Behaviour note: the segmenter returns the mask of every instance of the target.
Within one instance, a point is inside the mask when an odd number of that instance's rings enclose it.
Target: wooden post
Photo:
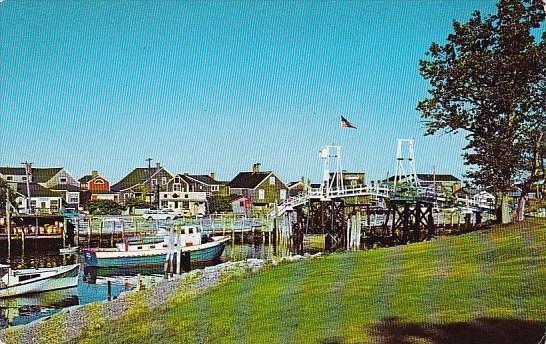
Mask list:
[[[176,233],[176,240],[177,246],[176,250],[177,254],[176,259],[176,272],[177,274],[181,274],[181,250],[182,246],[181,233]]]
[[[169,263],[171,259],[172,252],[173,246],[172,248],[173,236],[173,231],[172,227],[170,227],[168,239],[168,243],[167,252],[164,265],[164,278],[167,279],[169,275]]]
[[[111,301],[112,299],[112,298],[111,281],[108,281],[107,284],[107,291],[108,301]]]
[[[68,218],[64,217],[63,222],[62,237],[63,241],[62,246],[63,244],[63,248],[66,247],[66,231],[67,223],[67,219]]]
[[[22,235],[22,255],[24,255],[25,247],[25,229],[23,226]]]
[[[8,259],[10,258],[11,254],[11,212],[9,198],[9,187],[10,186],[6,187],[6,224],[8,243],[7,242],[8,248],[7,246],[8,253]]]
[[[75,236],[74,238],[76,247],[77,246],[79,246],[79,233],[80,223],[80,219],[78,219],[76,220],[75,229]]]
[[[90,218],[88,221],[88,247],[91,247],[91,239],[92,223]]]

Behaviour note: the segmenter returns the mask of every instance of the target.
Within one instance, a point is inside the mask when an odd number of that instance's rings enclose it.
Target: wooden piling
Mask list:
[[[25,228],[23,228],[22,233],[22,255],[24,255],[25,247]]]
[[[177,252],[176,259],[176,272],[177,274],[181,274],[181,250],[182,246],[181,233],[176,233],[176,245],[177,243],[176,252]]]
[[[107,295],[108,301],[111,301],[112,300],[112,296],[111,281],[108,281],[107,284]]]
[[[6,225],[8,242],[7,245],[8,245],[7,249],[8,255],[8,259],[10,258],[11,254],[11,212],[9,198],[9,187],[7,187],[6,190]]]
[[[91,219],[88,219],[88,247],[91,247],[91,240],[92,224]]]
[[[66,233],[67,223],[67,219],[68,218],[64,217],[63,222],[62,234],[62,238],[63,242],[62,241],[63,248],[66,247]]]

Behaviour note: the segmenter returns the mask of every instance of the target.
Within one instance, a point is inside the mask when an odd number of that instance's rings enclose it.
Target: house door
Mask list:
[[[43,201],[41,203],[41,208],[44,209],[46,208],[46,203],[47,202]]]
[[[179,202],[178,201],[174,201],[174,209],[178,209],[179,205]]]

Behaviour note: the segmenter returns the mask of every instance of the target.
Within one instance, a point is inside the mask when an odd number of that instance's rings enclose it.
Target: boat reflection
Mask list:
[[[77,287],[51,291],[32,294],[23,295],[19,297],[0,299],[0,328],[4,328],[17,325],[25,324],[44,316],[52,314],[63,308],[73,306],[79,304],[78,290]]]

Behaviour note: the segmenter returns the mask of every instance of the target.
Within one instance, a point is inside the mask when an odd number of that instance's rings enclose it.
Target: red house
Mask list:
[[[108,181],[103,177],[99,175],[97,171],[93,170],[90,175],[85,175],[79,179],[81,189],[90,191],[91,193],[98,192],[110,191],[110,185]]]

